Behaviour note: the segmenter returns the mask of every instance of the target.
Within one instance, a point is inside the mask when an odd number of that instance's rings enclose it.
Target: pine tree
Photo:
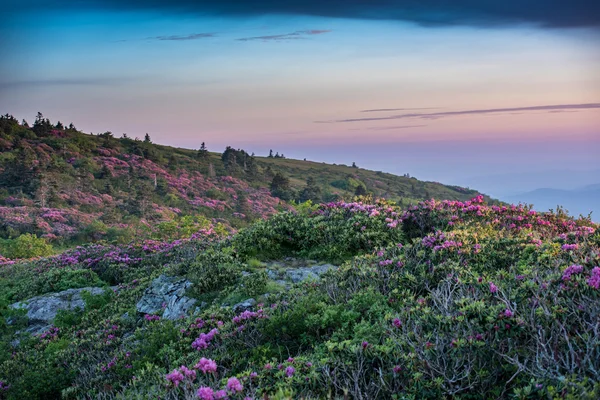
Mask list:
[[[146,133],[144,139],[144,143],[152,143],[151,139],[148,133]]]
[[[309,177],[306,182],[306,186],[300,194],[299,199],[302,203],[303,202],[310,200],[318,203],[321,199],[321,189],[316,183],[313,177]]]
[[[362,185],[358,185],[355,190],[355,195],[358,196],[363,196],[367,194],[367,192],[364,186]]]
[[[273,158],[273,151],[274,150],[270,149],[268,157],[271,158]]]
[[[270,187],[272,195],[280,198],[283,200],[290,200],[292,196],[291,197],[291,192],[290,183],[289,179],[279,172],[276,172],[271,182]]]
[[[197,153],[197,157],[200,159],[205,159],[207,156],[208,158],[208,151],[204,141],[203,143],[202,141],[200,148]]]

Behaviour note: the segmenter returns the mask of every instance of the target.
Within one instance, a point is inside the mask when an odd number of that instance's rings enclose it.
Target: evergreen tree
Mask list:
[[[237,192],[237,212],[241,213],[247,216],[248,217],[251,213],[252,211],[251,206],[245,193],[245,192],[241,191],[241,190]]]
[[[146,133],[144,139],[144,143],[152,143],[151,139],[148,133]]]
[[[292,197],[289,178],[288,178],[279,172],[276,172],[274,176],[270,185],[271,193],[273,196],[278,197],[283,200],[290,200]]]
[[[313,177],[309,177],[306,182],[306,186],[300,194],[299,199],[302,203],[303,202],[310,200],[314,202],[321,202],[321,189],[316,183]]]
[[[268,157],[271,158],[273,158],[273,151],[274,150],[270,149]]]
[[[48,135],[53,127],[49,119],[45,118],[41,112],[38,112],[32,129],[37,136],[43,137]]]
[[[197,157],[200,159],[204,159],[208,157],[208,151],[204,141],[203,143],[202,141],[200,148],[197,153]]]
[[[358,185],[355,190],[355,195],[358,196],[364,196],[368,193],[363,185]]]

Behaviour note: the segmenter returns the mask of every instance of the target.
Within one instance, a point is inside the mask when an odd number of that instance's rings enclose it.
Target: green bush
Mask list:
[[[24,259],[36,257],[40,257],[52,255],[54,251],[51,245],[43,238],[39,238],[35,235],[27,233],[21,235],[17,238],[12,240],[5,240],[0,253],[8,258],[15,259]]]

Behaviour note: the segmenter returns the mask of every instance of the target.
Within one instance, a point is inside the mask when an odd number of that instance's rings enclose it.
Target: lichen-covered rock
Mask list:
[[[172,320],[188,315],[195,308],[196,300],[185,296],[186,290],[192,286],[192,283],[184,278],[176,277],[170,277],[161,275],[154,280],[144,293],[143,297],[137,303],[136,308],[138,312],[146,314],[155,314],[162,311],[162,318]]]
[[[316,265],[311,267],[305,267],[285,270],[285,277],[294,283],[298,283],[307,280],[314,280],[319,279],[321,275],[328,271],[332,269],[337,269],[338,267],[331,264],[324,264],[320,265]]]
[[[93,295],[98,295],[104,293],[105,289],[97,287],[85,287],[87,288],[71,289],[63,291],[39,296],[20,302],[14,303],[8,307],[15,309],[27,309],[28,327],[25,331],[35,334],[43,333],[51,327],[53,321],[59,310],[65,310],[72,311],[84,309],[85,303],[81,294],[85,291]]]
[[[257,303],[255,299],[251,298],[244,301],[234,305],[232,308],[234,312],[239,313],[243,312],[244,311],[251,311]]]

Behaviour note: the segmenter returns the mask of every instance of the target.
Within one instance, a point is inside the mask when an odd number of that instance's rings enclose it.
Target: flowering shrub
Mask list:
[[[155,239],[129,245],[88,245],[45,259],[7,263],[0,268],[2,305],[71,285],[77,287],[115,285],[102,300],[86,297],[86,309],[76,318],[60,317],[55,328],[35,337],[19,336],[20,344],[0,351],[0,395],[11,399],[26,398],[86,397],[219,399],[224,398],[456,398],[597,398],[600,390],[600,240],[598,226],[585,219],[576,220],[562,214],[539,213],[522,206],[493,206],[478,198],[465,202],[423,202],[404,210],[390,204],[333,203],[280,213],[228,237],[204,231],[192,239],[169,241]],[[152,280],[161,274],[186,276],[194,285],[185,295],[196,297],[198,309],[193,315],[174,320],[136,312],[136,305]],[[260,262],[249,259],[290,255],[345,261],[319,279],[278,288]],[[2,334],[3,343],[11,343],[16,331],[24,331],[23,318],[5,307],[1,309],[11,321]],[[242,310],[231,306],[248,298],[247,289],[258,304]]]

